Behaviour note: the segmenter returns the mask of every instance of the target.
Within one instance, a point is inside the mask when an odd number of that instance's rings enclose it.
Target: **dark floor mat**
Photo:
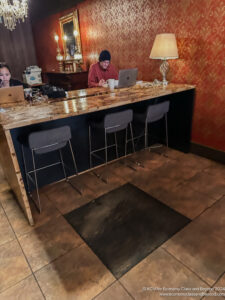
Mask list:
[[[90,247],[114,275],[118,279],[125,273],[187,224],[191,221],[184,216],[165,205],[131,184],[125,184],[125,185],[112,191],[65,215],[67,220],[87,243]]]

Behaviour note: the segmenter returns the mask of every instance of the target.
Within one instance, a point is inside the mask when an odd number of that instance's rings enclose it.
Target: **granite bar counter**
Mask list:
[[[114,90],[113,93],[107,89],[101,88],[88,89],[84,90],[70,91],[67,98],[54,100],[50,99],[48,102],[33,104],[35,105],[26,104],[14,107],[6,108],[5,112],[0,113],[0,158],[6,178],[15,194],[30,224],[34,224],[24,182],[24,173],[20,145],[17,138],[22,134],[26,134],[34,130],[40,130],[65,125],[70,125],[72,132],[72,144],[77,157],[79,171],[84,171],[89,168],[88,159],[88,121],[89,117],[97,117],[104,115],[106,111],[114,112],[128,107],[134,110],[151,103],[158,103],[166,100],[170,100],[170,109],[168,117],[169,139],[169,146],[185,152],[189,152],[191,133],[192,119],[195,91],[195,87],[191,85],[181,84],[170,84],[166,87],[158,86],[135,86],[130,88]],[[53,176],[51,180],[42,184],[47,184],[53,181],[60,179],[61,175],[57,174],[59,178]]]

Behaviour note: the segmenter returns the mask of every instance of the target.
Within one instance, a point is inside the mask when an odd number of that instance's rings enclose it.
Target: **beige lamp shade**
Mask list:
[[[160,34],[156,35],[152,49],[150,54],[150,58],[153,59],[163,59],[161,60],[168,59],[174,59],[178,58],[178,52],[175,34],[169,33],[162,33],[164,34]]]

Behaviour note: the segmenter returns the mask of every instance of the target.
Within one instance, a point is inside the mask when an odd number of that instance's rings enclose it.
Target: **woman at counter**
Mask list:
[[[5,64],[0,64],[0,88],[15,86],[23,85],[21,86],[26,87],[28,86],[18,80],[14,79],[11,78],[11,72],[9,66]]]

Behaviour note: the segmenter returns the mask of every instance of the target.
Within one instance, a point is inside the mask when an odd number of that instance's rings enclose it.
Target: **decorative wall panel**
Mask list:
[[[156,34],[166,32],[176,33],[180,58],[169,62],[171,68],[167,78],[173,82],[196,84],[196,100],[193,125],[192,141],[203,145],[225,151],[225,82],[224,78],[225,70],[225,0],[135,0],[86,0],[75,7],[79,12],[80,26],[83,54],[86,67],[95,62],[101,49],[110,49],[112,56],[112,61],[118,69],[134,67],[138,67],[139,73],[139,79],[147,80],[160,79],[159,66],[159,61],[149,59],[149,54]],[[34,32],[37,54],[40,66],[45,70],[58,69],[55,59],[56,49],[53,37],[54,32],[59,32],[58,23],[58,18],[72,9],[66,11],[48,18],[34,26]]]

